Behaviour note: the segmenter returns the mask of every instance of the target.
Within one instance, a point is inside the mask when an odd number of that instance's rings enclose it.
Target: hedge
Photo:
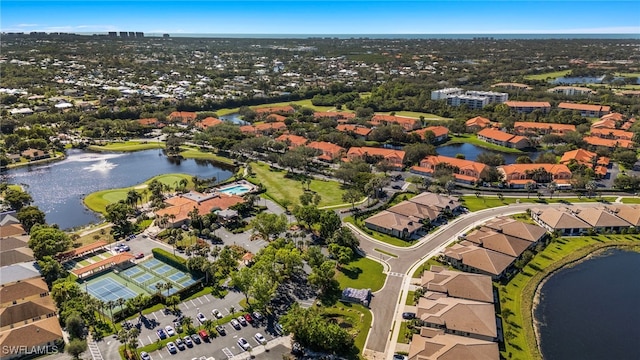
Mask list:
[[[180,270],[185,272],[190,273],[190,271],[187,266],[186,260],[180,257],[174,255],[163,249],[157,248],[153,248],[152,251],[153,256],[157,259],[167,263]]]

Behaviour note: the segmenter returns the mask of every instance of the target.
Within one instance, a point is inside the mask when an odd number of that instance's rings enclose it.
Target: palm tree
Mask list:
[[[113,315],[112,309],[116,306],[116,302],[112,300],[110,300],[106,302],[106,306],[109,310],[110,312],[110,316],[112,321],[114,320]]]
[[[166,284],[165,282],[164,289],[167,290],[167,298],[169,295],[169,291],[175,286],[172,283],[168,282]]]
[[[585,185],[585,189],[587,190],[588,197],[592,197],[594,195],[597,188],[597,184],[594,180],[590,181]]]
[[[535,188],[535,184],[533,182],[529,181],[525,184],[525,189],[527,192],[528,200],[530,197],[530,192]]]
[[[215,321],[211,319],[206,319],[202,324],[205,329],[206,329],[208,333],[211,333],[213,329],[215,326]]]
[[[165,283],[159,282],[154,285],[154,286],[157,290],[159,294],[162,290],[166,289],[165,288]]]
[[[126,304],[126,300],[123,298],[117,298],[119,299],[115,300],[117,306],[122,310],[124,305]]]
[[[550,194],[550,198],[552,198],[553,195],[557,189],[557,183],[554,181],[552,181],[548,186],[548,190]]]
[[[187,329],[189,329],[193,327],[193,319],[190,317],[189,316],[186,316],[182,319],[181,324]]]

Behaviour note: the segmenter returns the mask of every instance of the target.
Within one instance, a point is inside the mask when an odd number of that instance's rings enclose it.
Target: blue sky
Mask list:
[[[482,1],[444,0],[422,1],[243,1],[174,1],[162,0],[130,1],[56,1],[0,0],[0,30],[7,32],[15,31],[80,32],[141,31],[151,33],[275,34],[454,34],[459,33],[482,34],[517,33],[609,33],[640,34],[640,0],[617,1],[563,0],[533,1]]]

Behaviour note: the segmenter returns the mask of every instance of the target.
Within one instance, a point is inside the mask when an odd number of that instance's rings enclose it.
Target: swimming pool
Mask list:
[[[223,193],[233,195],[241,195],[246,193],[252,190],[249,186],[239,184],[237,185],[232,186],[225,188],[224,188],[217,190],[221,193]]]

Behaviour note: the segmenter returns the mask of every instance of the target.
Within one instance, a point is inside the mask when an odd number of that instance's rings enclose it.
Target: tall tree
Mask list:
[[[28,243],[30,248],[33,250],[36,260],[40,260],[47,256],[52,256],[67,249],[71,244],[70,238],[62,231],[60,229],[43,225],[34,225],[31,230],[30,239]]]
[[[46,224],[45,215],[37,206],[25,206],[20,209],[17,213],[17,218],[21,223],[26,231],[29,232],[32,227],[37,224]]]

